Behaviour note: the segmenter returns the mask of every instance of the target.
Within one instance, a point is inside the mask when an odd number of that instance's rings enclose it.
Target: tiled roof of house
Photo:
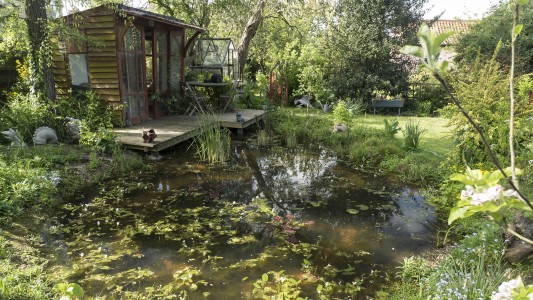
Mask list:
[[[438,34],[441,34],[447,31],[451,30],[456,31],[454,35],[446,40],[443,44],[445,45],[454,44],[457,40],[459,36],[467,32],[470,28],[472,26],[478,22],[477,20],[437,20],[430,24],[432,25],[429,27]]]

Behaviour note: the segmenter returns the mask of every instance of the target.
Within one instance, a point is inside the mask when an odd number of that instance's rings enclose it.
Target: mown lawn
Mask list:
[[[368,114],[356,117],[357,122],[366,126],[381,129],[385,126],[382,120],[386,119],[390,122],[394,120],[398,120],[402,129],[409,120],[414,120],[415,122],[419,122],[420,127],[426,130],[421,141],[421,148],[425,150],[433,152],[439,156],[445,157],[449,150],[453,147],[452,132],[452,127],[448,126],[448,119],[437,117],[402,117]],[[395,136],[400,139],[403,135],[400,133]]]

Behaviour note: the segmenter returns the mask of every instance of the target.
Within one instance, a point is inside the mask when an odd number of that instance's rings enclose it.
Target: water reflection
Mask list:
[[[323,149],[250,148],[243,144],[235,144],[231,166],[213,168],[199,163],[191,152],[178,151],[176,155],[167,155],[162,161],[152,163],[152,170],[138,178],[144,188],[120,191],[119,183],[109,186],[103,196],[89,199],[79,208],[74,209],[65,221],[68,233],[58,238],[56,244],[63,245],[63,252],[57,249],[58,265],[87,265],[88,271],[78,273],[74,279],[87,281],[89,295],[110,289],[100,275],[111,275],[130,270],[149,270],[151,274],[136,285],[148,286],[173,282],[173,272],[188,268],[199,268],[203,273],[202,278],[210,284],[197,292],[210,292],[208,299],[240,299],[254,287],[242,278],[260,278],[262,273],[273,270],[286,270],[287,274],[301,276],[303,260],[311,260],[317,273],[331,266],[339,270],[355,267],[356,271],[345,272],[331,279],[352,281],[355,276],[366,276],[375,270],[384,270],[403,258],[417,252],[430,245],[435,215],[433,210],[416,190],[395,183],[391,178],[357,171],[339,161],[336,156]],[[69,255],[65,255],[65,246]]]

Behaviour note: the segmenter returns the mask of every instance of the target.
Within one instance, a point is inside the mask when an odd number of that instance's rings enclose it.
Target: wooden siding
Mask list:
[[[91,89],[102,96],[103,99],[111,104],[119,104],[121,101],[120,96],[117,55],[117,45],[115,31],[115,15],[110,11],[109,14],[104,15],[90,16],[83,19],[83,23],[79,27],[85,29],[85,33],[91,39],[97,40],[93,45],[89,45],[88,50],[88,67]]]
[[[66,45],[59,41],[57,37],[53,37],[51,40],[52,48],[52,63],[53,67],[54,79],[56,90],[56,94],[58,99],[62,99],[66,98],[70,96],[69,90],[71,89],[70,75],[67,69],[66,56]]]

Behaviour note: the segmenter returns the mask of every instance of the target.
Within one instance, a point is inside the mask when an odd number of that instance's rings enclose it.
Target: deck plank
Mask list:
[[[178,116],[169,116],[144,122],[131,127],[115,128],[114,131],[117,135],[116,141],[122,144],[125,148],[147,152],[152,151],[160,151],[199,135],[201,131],[201,126],[197,116],[187,116],[182,115]],[[231,128],[239,128],[243,129],[250,126],[263,119],[266,115],[267,111],[261,110],[240,109],[237,110],[245,120],[242,124],[236,121],[236,112],[217,114],[217,117],[222,127]],[[157,137],[152,143],[144,143],[142,137],[143,128],[147,130],[151,128],[155,130]]]

